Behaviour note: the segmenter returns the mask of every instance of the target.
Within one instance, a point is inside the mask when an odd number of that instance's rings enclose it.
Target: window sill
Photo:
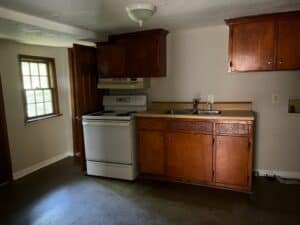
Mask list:
[[[25,124],[30,124],[38,121],[45,120],[49,119],[63,116],[63,114],[59,113],[60,114],[55,114],[47,116],[37,118],[25,120]]]

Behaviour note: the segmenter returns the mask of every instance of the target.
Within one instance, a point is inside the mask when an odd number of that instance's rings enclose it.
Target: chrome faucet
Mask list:
[[[212,111],[213,106],[213,102],[209,102],[207,103],[208,105],[208,111]]]
[[[193,101],[193,110],[194,112],[198,111],[198,106],[201,100],[200,98],[194,98]]]

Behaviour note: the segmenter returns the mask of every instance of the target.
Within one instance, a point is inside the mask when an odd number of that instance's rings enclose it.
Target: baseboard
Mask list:
[[[51,158],[36,164],[27,168],[13,173],[13,180],[17,180],[38,170],[42,168],[52,164],[61,160],[67,157],[73,156],[73,152],[65,152],[67,153],[63,153]]]
[[[289,171],[285,171],[269,170],[264,170],[256,169],[255,172],[257,172],[259,176],[279,176],[284,178],[299,179],[300,179],[300,172]]]

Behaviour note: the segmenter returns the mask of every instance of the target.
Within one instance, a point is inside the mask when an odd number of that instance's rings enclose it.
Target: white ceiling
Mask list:
[[[139,30],[138,25],[129,20],[125,10],[125,6],[134,2],[151,2],[157,6],[157,13],[145,25],[143,29],[154,28],[180,29],[189,27],[204,26],[223,24],[225,19],[243,16],[285,11],[300,10],[300,0],[139,0],[46,0],[0,0],[0,6],[53,21],[96,32],[107,34]],[[1,23],[0,25],[0,34],[1,32]]]

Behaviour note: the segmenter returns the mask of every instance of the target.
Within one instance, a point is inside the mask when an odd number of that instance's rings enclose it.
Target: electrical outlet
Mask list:
[[[272,94],[272,104],[278,104],[279,102],[279,95],[277,94]]]

